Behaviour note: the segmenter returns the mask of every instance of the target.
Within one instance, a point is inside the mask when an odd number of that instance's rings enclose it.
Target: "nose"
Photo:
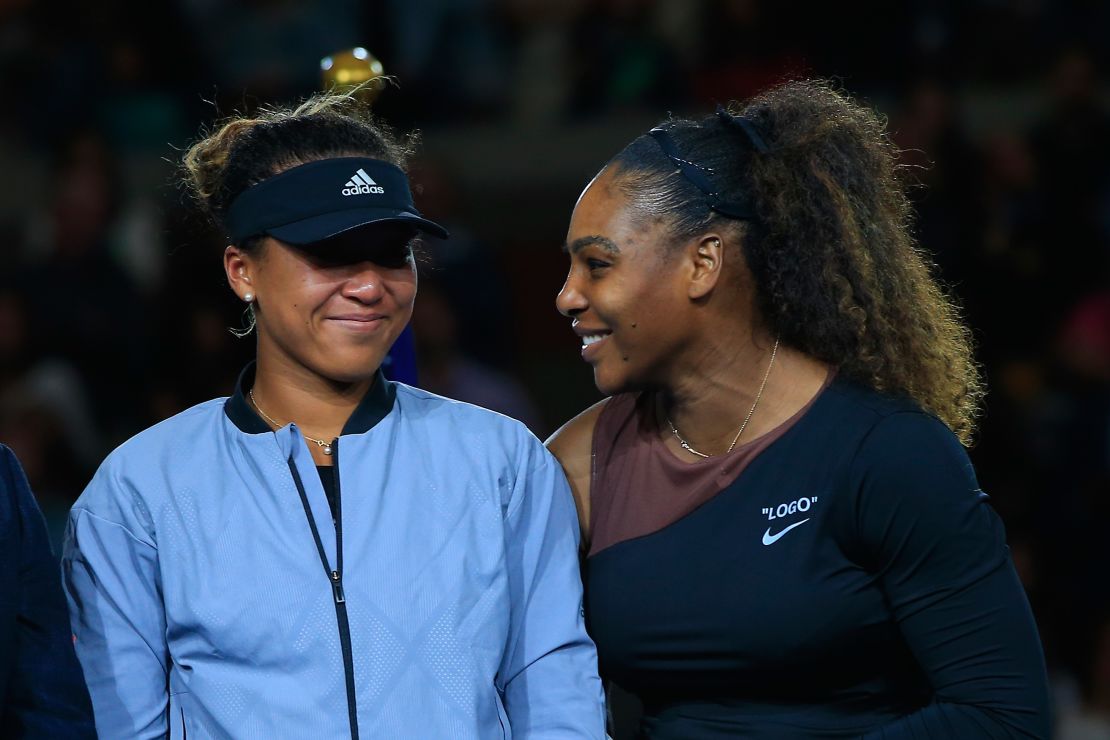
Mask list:
[[[365,261],[351,266],[350,272],[346,276],[341,291],[342,295],[365,304],[372,304],[380,301],[386,291],[384,270],[374,262]]]
[[[569,317],[575,317],[587,309],[588,302],[578,287],[573,268],[568,274],[567,279],[557,295],[555,302],[558,311],[563,315]]]

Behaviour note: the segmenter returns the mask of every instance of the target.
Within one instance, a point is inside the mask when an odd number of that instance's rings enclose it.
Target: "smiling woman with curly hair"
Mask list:
[[[1049,721],[1043,657],[1028,604],[1008,557],[1003,527],[980,491],[963,446],[970,441],[983,391],[967,329],[909,234],[910,208],[896,174],[897,154],[877,114],[825,83],[809,81],[779,86],[740,106],[697,120],[669,119],[629,144],[589,183],[574,209],[567,238],[570,271],[556,303],[582,341],[582,353],[606,399],[567,423],[548,443],[570,477],[585,534],[588,618],[605,677],[640,697],[645,707],[641,737],[972,737],[1047,736]]]

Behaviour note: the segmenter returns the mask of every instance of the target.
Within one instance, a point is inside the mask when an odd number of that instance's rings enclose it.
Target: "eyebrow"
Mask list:
[[[600,247],[611,254],[619,254],[621,250],[613,241],[603,236],[597,235],[588,235],[575,240],[569,244],[565,243],[562,248],[563,253],[576,254],[582,249],[586,247],[595,245]]]

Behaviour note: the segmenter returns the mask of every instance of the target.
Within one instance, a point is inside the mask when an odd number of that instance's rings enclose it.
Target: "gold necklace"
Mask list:
[[[260,407],[257,402],[253,393],[253,387],[248,392],[251,401],[257,411],[269,424],[275,428],[280,428],[284,426],[266,414]],[[318,445],[322,450],[323,454],[331,456],[333,452],[332,444],[327,441],[310,437],[301,430],[301,432],[305,439]]]
[[[733,450],[753,415],[760,400],[776,357],[779,346],[779,337],[775,341],[768,366],[752,405],[737,433],[725,453],[726,455]],[[673,434],[683,449],[701,458],[709,458],[713,455],[700,452],[692,447],[680,434],[670,417],[666,415],[667,421]]]

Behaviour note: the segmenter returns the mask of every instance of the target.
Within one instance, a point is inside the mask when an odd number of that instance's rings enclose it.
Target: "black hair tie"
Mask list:
[[[728,126],[738,129],[744,133],[754,150],[762,154],[767,154],[770,150],[756,124],[746,117],[730,113],[725,107],[718,105],[716,109],[716,115]]]
[[[684,177],[706,196],[711,209],[729,217],[740,220],[751,220],[756,218],[755,209],[746,197],[726,200],[718,190],[711,178],[712,170],[688,160],[680,152],[676,143],[667,130],[657,127],[648,132],[666,156],[677,166]]]

